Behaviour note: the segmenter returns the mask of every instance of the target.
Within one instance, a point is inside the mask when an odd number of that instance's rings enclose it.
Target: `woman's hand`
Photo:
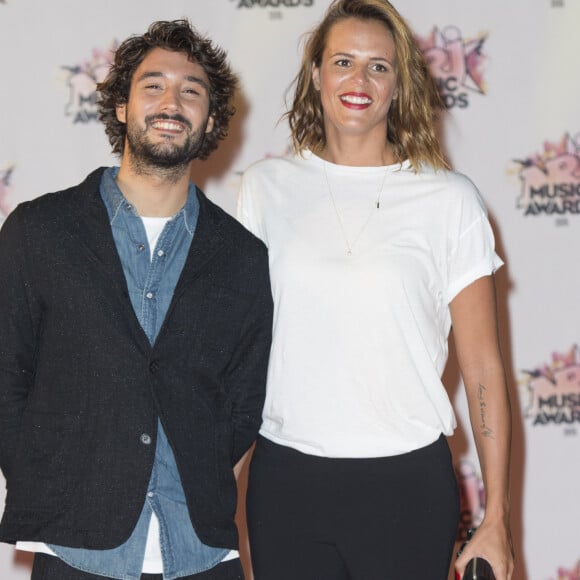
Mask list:
[[[511,580],[514,568],[514,553],[508,524],[501,521],[493,522],[484,520],[481,525],[467,544],[455,562],[456,578],[463,578],[464,571],[467,564],[473,557],[483,558],[489,562],[492,567],[496,580]]]

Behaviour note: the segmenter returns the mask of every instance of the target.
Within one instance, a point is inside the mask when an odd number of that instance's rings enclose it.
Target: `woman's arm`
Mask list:
[[[509,522],[509,476],[511,433],[511,412],[504,368],[499,345],[494,280],[492,276],[486,276],[477,280],[461,291],[450,304],[454,338],[458,361],[466,391],[470,420],[483,477],[486,497],[485,517],[477,532],[456,562],[456,570],[461,576],[468,561],[474,556],[486,558],[492,565],[497,580],[509,580],[513,572],[513,552]]]

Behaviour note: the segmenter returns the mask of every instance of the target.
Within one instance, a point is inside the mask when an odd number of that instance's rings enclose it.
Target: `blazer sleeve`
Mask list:
[[[268,265],[267,253],[264,251],[259,270],[254,279],[255,286],[257,290],[251,306],[246,315],[241,334],[228,368],[228,381],[231,387],[233,423],[233,464],[237,463],[256,438],[262,421],[262,412],[265,398],[266,378],[271,343],[273,307]]]
[[[28,257],[26,238],[24,234],[24,207],[21,205],[8,216],[0,231],[0,468],[8,482],[18,447],[18,442],[22,415],[33,383],[37,332],[40,315],[32,313],[35,309],[31,306],[32,283],[27,273],[27,261]]]

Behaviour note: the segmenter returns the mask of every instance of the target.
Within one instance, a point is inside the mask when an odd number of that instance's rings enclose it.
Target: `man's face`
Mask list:
[[[189,61],[186,54],[155,48],[145,57],[133,75],[128,103],[117,106],[117,119],[127,125],[126,153],[136,166],[146,166],[166,169],[187,166],[197,155],[206,133],[212,132],[214,120],[209,114],[209,82],[204,70],[199,64]]]

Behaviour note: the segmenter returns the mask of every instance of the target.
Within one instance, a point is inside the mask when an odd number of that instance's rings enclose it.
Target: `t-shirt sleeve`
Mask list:
[[[261,239],[266,242],[259,210],[259,205],[256,200],[257,194],[255,181],[252,176],[252,170],[250,169],[243,174],[240,187],[238,194],[236,217],[248,230]]]
[[[479,278],[492,274],[500,268],[504,263],[495,251],[495,239],[481,195],[472,183],[467,180],[460,205],[460,214],[457,227],[453,229],[448,264],[448,281],[447,298],[448,304],[466,287]]]

